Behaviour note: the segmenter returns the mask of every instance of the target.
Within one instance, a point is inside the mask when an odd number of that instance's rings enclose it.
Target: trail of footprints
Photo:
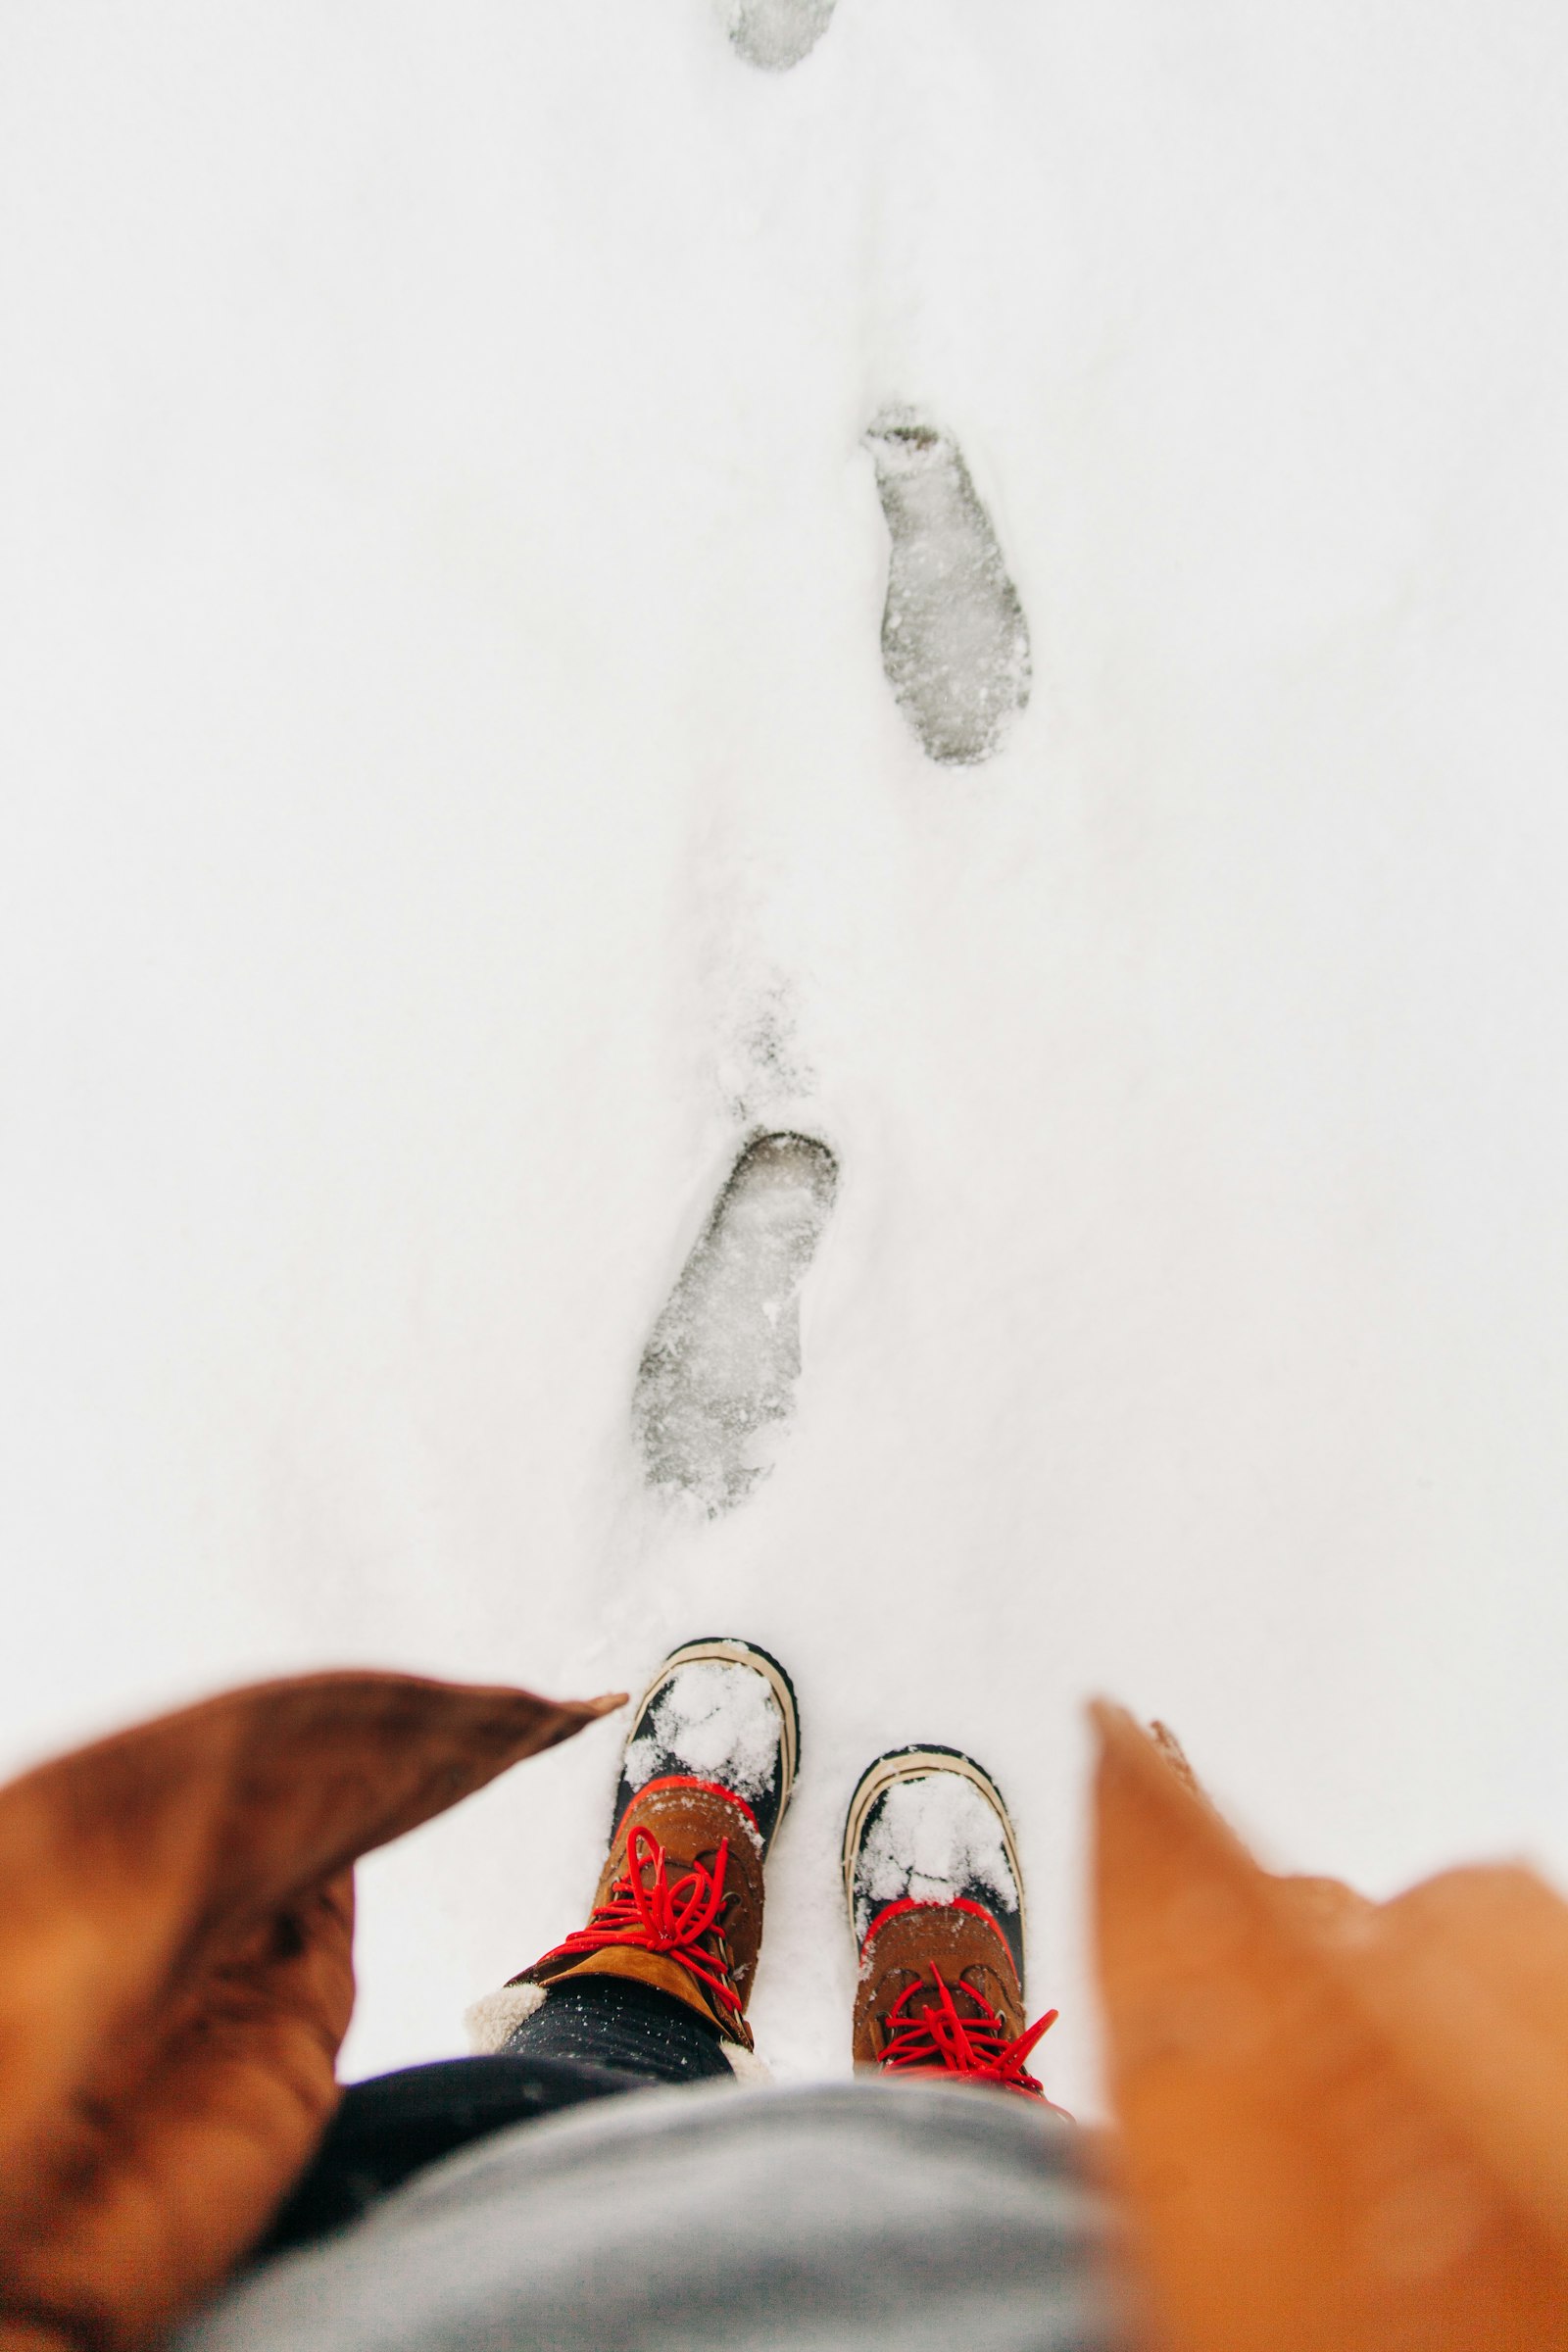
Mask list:
[[[646,1343],[635,1386],[632,1423],[646,1478],[652,1488],[685,1495],[715,1517],[740,1502],[767,1473],[791,1417],[801,1369],[801,1295],[834,1204],[840,1175],[835,1155],[819,1139],[794,1132],[763,1132],[746,1141]],[[881,632],[882,665],[896,705],[929,760],[944,766],[971,766],[992,758],[1030,697],[1031,658],[1027,618],[955,435],[911,407],[884,407],[864,433],[889,536],[888,577]],[[782,72],[804,60],[828,28],[836,0],[718,0],[736,52],[754,67]]]

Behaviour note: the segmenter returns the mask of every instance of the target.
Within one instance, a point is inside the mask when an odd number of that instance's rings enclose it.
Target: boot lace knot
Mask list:
[[[974,2012],[966,2015],[956,2002],[953,1989],[933,1962],[928,1980],[917,1978],[895,2002],[884,2020],[886,2038],[878,2063],[888,2072],[943,2071],[974,2081],[992,2082],[1043,2101],[1044,2088],[1026,2069],[1025,2061],[1060,2013],[1053,2008],[1016,2037],[1010,2037],[999,2012],[975,1988],[964,1983],[960,1988]]]
[[[715,1999],[732,2027],[740,2023],[743,2004],[735,1987],[721,1925],[726,1899],[724,1888],[729,1840],[721,1838],[710,1867],[696,1858],[683,1876],[669,1880],[667,1851],[648,1828],[638,1825],[629,1834],[624,1874],[612,1884],[608,1901],[594,1910],[588,1924],[544,1957],[549,1961],[583,1958],[610,1947],[638,1949],[674,1960]]]

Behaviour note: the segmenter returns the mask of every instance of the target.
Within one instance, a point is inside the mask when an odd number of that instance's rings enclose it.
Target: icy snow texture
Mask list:
[[[1017,1886],[1006,1857],[1002,1821],[976,1785],[958,1773],[940,1772],[894,1784],[878,1803],[862,1842],[856,1877],[856,1931],[862,1940],[876,1911],[903,1898],[951,1903],[971,1885],[980,1886],[1009,1911],[1020,1908]]]
[[[779,1708],[765,1680],[751,1668],[717,1661],[699,1661],[677,1668],[651,1712],[651,1734],[627,1744],[623,1768],[629,1788],[637,1789],[662,1767],[662,1751],[673,1755],[692,1775],[715,1781],[753,1802],[776,1781],[782,1732]]]
[[[650,1483],[682,1489],[715,1514],[742,1500],[770,1465],[772,1444],[793,1409],[795,1385],[801,1370],[800,1291],[833,1202],[838,1171],[831,1152],[810,1138],[773,1134],[757,1139],[739,1158],[653,1333],[640,1367],[632,1412]]]
[[[832,16],[835,0],[722,0],[732,41],[740,54],[752,64],[769,70],[785,70],[801,61],[822,36]]]
[[[906,408],[884,410],[866,433],[891,542],[881,642],[885,671],[897,702],[930,758],[944,764],[974,764],[994,755],[1010,720],[1028,705],[1031,670],[1028,625],[987,515],[954,437]]]
[[[1013,1808],[1054,2096],[1095,2110],[1079,1700],[1101,1687],[1175,1724],[1201,1777],[1283,1867],[1332,1868],[1380,1892],[1460,1856],[1527,1851],[1567,1870],[1568,790],[1567,12],[1539,0],[1172,9],[1169,0],[848,0],[796,72],[753,71],[706,0],[91,7],[9,10],[0,113],[6,362],[0,372],[0,1738],[7,1766],[232,1680],[358,1661],[567,1693],[643,1686],[670,1647],[723,1624],[787,1664],[810,1726],[805,1770],[772,1859],[755,2028],[781,2077],[846,2068],[855,1963],[836,1860],[847,1801],[873,1754],[926,1737],[983,1755]],[[771,1479],[716,1521],[651,1498],[628,1430],[631,1378],[692,1220],[754,1122],[827,1135],[845,1177],[810,1281],[800,1408]],[[453,2051],[461,2007],[581,1924],[602,1858],[625,1718],[536,1760],[362,1870],[350,2075]],[[982,769],[933,768],[892,703],[877,648],[889,543],[863,429],[895,398],[956,429],[1034,630],[1032,709]],[[782,1004],[788,1069],[736,1044]]]

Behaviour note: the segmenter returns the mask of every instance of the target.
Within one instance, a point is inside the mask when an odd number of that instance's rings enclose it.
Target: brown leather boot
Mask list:
[[[891,2073],[930,2073],[1001,2085],[1040,2100],[1045,2092],[1023,2063],[1058,2014],[1054,2010],[1028,2027],[1023,1995],[1024,1928],[1022,1883],[1011,1825],[997,1786],[977,1763],[955,1749],[926,1744],[888,1752],[867,1768],[850,1805],[843,1849],[846,1895],[861,1963],[854,2016],[854,2059]]]
[[[550,1986],[585,1975],[628,1978],[656,1987],[698,2012],[728,2040],[748,2050],[754,2045],[746,2015],[760,1949],[763,1909],[763,1865],[790,1796],[800,1755],[798,1711],[790,1677],[768,1653],[739,1640],[711,1639],[686,1643],[667,1658],[637,1707],[623,1757],[610,1846],[588,1924],[511,1982]]]

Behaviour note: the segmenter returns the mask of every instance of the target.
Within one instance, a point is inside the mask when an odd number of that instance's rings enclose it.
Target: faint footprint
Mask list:
[[[767,1133],[742,1152],[654,1330],[640,1366],[632,1410],[649,1484],[684,1490],[715,1516],[741,1500],[770,1466],[772,1444],[794,1409],[794,1389],[801,1367],[799,1294],[833,1204],[839,1174],[834,1156],[821,1142],[794,1133]]]
[[[748,62],[768,70],[785,70],[797,64],[808,53],[828,26],[836,0],[720,0],[732,44]]]
[[[1009,721],[1028,705],[1031,675],[1029,633],[1020,601],[1004,565],[993,528],[954,437],[906,409],[891,408],[877,416],[866,434],[892,542],[882,632],[883,666],[897,702],[930,758],[947,765],[982,762],[998,749]]]
[[[815,1074],[798,1052],[790,991],[782,980],[775,978],[754,989],[734,1011],[714,1050],[714,1074],[727,1116],[737,1130],[757,1130],[786,1110],[786,1105],[810,1097],[816,1085]]]

